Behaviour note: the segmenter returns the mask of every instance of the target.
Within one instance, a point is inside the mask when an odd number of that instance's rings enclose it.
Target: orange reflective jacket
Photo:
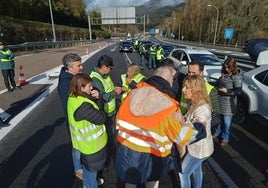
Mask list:
[[[117,139],[120,143],[135,151],[149,153],[160,157],[164,157],[170,154],[173,141],[180,146],[186,145],[196,133],[195,129],[191,126],[183,126],[177,121],[172,118],[170,115],[178,110],[178,102],[166,94],[158,90],[154,87],[144,82],[137,84],[138,88],[131,91],[131,92],[123,102],[120,107],[117,115],[116,124],[119,131]]]

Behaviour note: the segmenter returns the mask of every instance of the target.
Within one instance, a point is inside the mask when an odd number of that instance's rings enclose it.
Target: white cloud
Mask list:
[[[85,1],[87,5],[87,9],[90,10],[94,9],[94,8],[111,7],[118,7],[135,6],[139,6],[146,2],[151,1],[149,0],[83,0]]]

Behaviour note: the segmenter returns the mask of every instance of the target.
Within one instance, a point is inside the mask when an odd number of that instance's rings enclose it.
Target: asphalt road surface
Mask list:
[[[140,57],[135,53],[118,53],[118,44],[112,44],[102,43],[100,44],[90,44],[93,46],[78,46],[73,48],[57,49],[52,49],[42,52],[16,57],[16,63],[18,67],[22,63],[26,78],[31,81],[20,90],[16,90],[11,93],[6,92],[1,93],[0,108],[12,116],[8,119],[10,126],[1,128],[0,135],[4,135],[0,142],[0,187],[7,188],[46,188],[50,187],[54,188],[82,188],[82,182],[73,177],[73,173],[71,155],[71,146],[66,124],[57,91],[53,90],[57,84],[57,79],[46,79],[49,74],[56,74],[57,70],[45,72],[61,65],[61,59],[65,53],[74,52],[82,56],[86,53],[86,48],[92,49],[89,51],[99,50],[84,63],[84,72],[87,74],[96,63],[101,54],[106,54],[113,57],[116,68],[112,70],[111,74],[115,84],[118,82],[120,75],[125,72],[128,63],[138,63]],[[268,187],[268,181],[267,176],[263,171],[268,168],[268,149],[267,140],[268,126],[267,122],[257,117],[250,116],[244,125],[234,125],[230,145],[225,148],[221,148],[219,144],[215,141],[215,152],[203,165],[204,178],[203,183],[203,188],[222,187]],[[116,188],[116,178],[112,164],[104,170],[105,183],[103,187],[112,188]],[[160,188],[172,187],[170,176],[167,176],[160,180]],[[154,70],[148,70],[146,67],[142,72],[149,77]],[[0,83],[1,90],[3,88],[2,82]]]

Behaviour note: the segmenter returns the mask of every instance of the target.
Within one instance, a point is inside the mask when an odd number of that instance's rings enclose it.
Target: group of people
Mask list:
[[[143,43],[142,42],[139,46],[139,50],[138,50],[140,55],[140,59],[139,66],[140,64],[140,69],[144,69],[145,64],[145,57],[147,53],[149,55],[148,68],[151,69],[157,69],[159,62],[163,60],[164,58],[164,49],[163,49],[161,44],[160,44],[156,46],[153,42],[149,49],[146,49],[146,45]]]
[[[229,58],[223,63],[222,74],[215,87],[206,82],[203,76],[204,65],[200,62],[191,62],[188,67],[188,75],[182,75],[175,67],[171,60],[165,59],[161,61],[151,77],[147,78],[141,73],[139,64],[130,64],[125,73],[120,76],[121,82],[115,86],[109,74],[115,66],[111,57],[103,55],[99,58],[97,66],[89,73],[81,73],[83,69],[81,59],[77,54],[68,54],[63,57],[63,66],[59,79],[58,90],[63,106],[68,124],[68,129],[71,136],[73,161],[75,175],[82,180],[84,188],[95,188],[104,181],[101,171],[113,160],[118,181],[123,182],[126,188],[133,188],[140,184],[145,184],[146,187],[155,188],[159,187],[159,179],[171,171],[178,173],[180,180],[181,187],[186,188],[191,187],[191,174],[193,174],[194,187],[202,187],[202,164],[214,151],[213,138],[222,138],[221,146],[225,147],[229,141],[232,115],[234,114],[237,97],[241,92],[242,80],[234,58]],[[211,131],[211,111],[216,111],[222,117],[222,122],[217,125],[215,132]]]

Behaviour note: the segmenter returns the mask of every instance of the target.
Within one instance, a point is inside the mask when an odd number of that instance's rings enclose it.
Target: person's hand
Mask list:
[[[90,94],[91,94],[91,96],[97,99],[99,99],[100,95],[98,90],[92,90]]]
[[[179,111],[177,112],[175,112],[171,114],[172,118],[173,118],[177,121],[178,121],[182,124],[186,123],[185,122],[185,119],[181,112]]]
[[[122,92],[122,87],[120,87],[116,86],[115,89],[117,95],[120,95]]]
[[[227,93],[228,92],[226,88],[219,88],[217,89],[223,93]]]
[[[127,88],[123,86],[122,88],[121,88],[123,92],[127,91]]]

